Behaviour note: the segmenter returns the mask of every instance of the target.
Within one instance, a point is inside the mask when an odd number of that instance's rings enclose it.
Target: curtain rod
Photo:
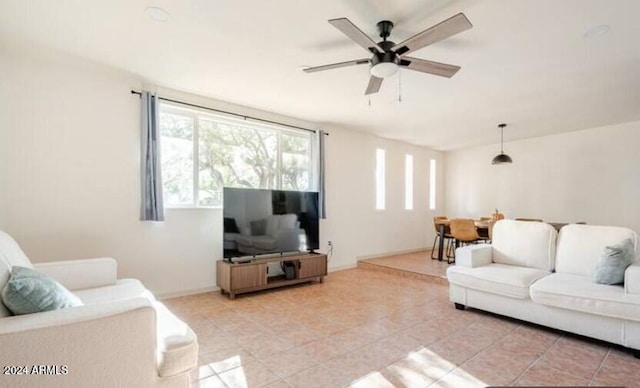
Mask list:
[[[231,115],[242,118],[245,120],[248,119],[288,127],[315,133],[318,131],[296,126],[263,119],[222,110],[208,107],[177,100],[162,97],[158,97],[160,100],[197,108],[216,112]],[[135,94],[141,96],[142,92],[131,90],[131,94]],[[330,134],[325,132],[323,133],[328,136]]]

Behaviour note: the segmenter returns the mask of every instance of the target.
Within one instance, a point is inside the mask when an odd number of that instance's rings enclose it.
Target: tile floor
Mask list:
[[[358,268],[330,273],[323,284],[304,285],[239,296],[232,301],[216,292],[166,300],[167,306],[189,323],[199,337],[200,351],[199,369],[192,373],[192,387],[448,387],[471,387],[491,385],[610,385],[640,387],[640,361],[622,348],[473,310],[457,311],[448,301],[446,286],[411,278]]]
[[[397,275],[416,278],[434,282],[445,285],[449,285],[446,279],[446,271],[449,265],[446,261],[431,260],[431,250],[426,250],[405,254],[358,260],[358,268],[378,270]]]

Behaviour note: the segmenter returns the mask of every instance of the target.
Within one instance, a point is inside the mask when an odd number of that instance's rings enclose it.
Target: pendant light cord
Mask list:
[[[503,147],[503,141],[504,129],[506,126],[507,125],[503,123],[498,125],[499,129],[500,127],[501,133],[501,154],[504,154]]]

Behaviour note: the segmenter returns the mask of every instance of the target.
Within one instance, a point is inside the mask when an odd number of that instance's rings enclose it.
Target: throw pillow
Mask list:
[[[265,234],[271,237],[275,238],[277,234],[279,227],[279,221],[281,217],[280,215],[272,215],[267,218],[267,220]]]
[[[267,219],[262,219],[261,220],[251,221],[250,223],[251,235],[254,236],[261,236],[266,234]]]
[[[2,292],[2,300],[6,307],[15,315],[27,314],[47,311],[70,307],[83,305],[80,299],[55,280],[30,268],[16,266],[12,266],[10,278]]]
[[[240,233],[235,218],[224,217],[224,233]]]
[[[595,265],[594,278],[594,283],[614,285],[624,283],[624,275],[626,268],[635,262],[636,256],[634,246],[631,239],[627,239],[616,245],[606,246],[603,253]]]

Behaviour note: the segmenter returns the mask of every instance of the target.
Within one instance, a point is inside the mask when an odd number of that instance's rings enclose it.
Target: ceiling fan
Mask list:
[[[417,34],[398,44],[387,40],[390,35],[394,25],[391,21],[384,20],[377,23],[380,37],[384,40],[377,43],[346,18],[332,19],[328,22],[335,27],[356,43],[372,53],[372,57],[314,67],[309,67],[302,70],[308,73],[350,66],[356,65],[369,64],[371,77],[364,95],[368,95],[379,92],[383,79],[396,73],[401,66],[413,70],[449,78],[456,74],[460,67],[452,65],[405,56],[406,54],[442,40],[471,28],[473,26],[463,13],[459,13]]]

